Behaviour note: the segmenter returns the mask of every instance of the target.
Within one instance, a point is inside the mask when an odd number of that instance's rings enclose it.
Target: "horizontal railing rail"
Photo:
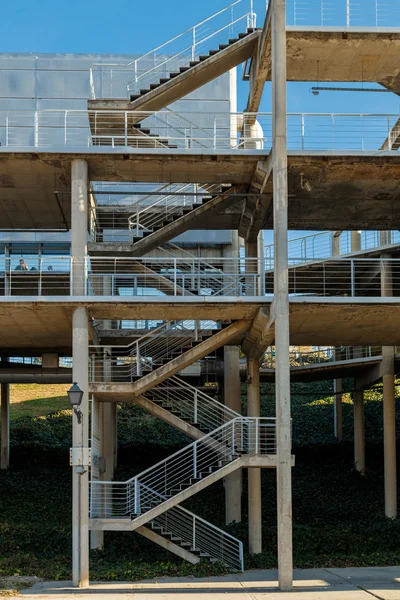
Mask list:
[[[132,518],[142,515],[171,498],[201,479],[206,478],[243,455],[261,455],[276,454],[276,426],[274,418],[239,417],[228,422],[136,476],[124,482],[91,481],[91,518],[127,517]]]
[[[317,365],[324,365],[337,362],[353,361],[357,359],[380,357],[382,353],[382,346],[327,346],[325,347],[290,347],[290,363],[291,367],[297,367]],[[263,367],[271,368],[275,368],[275,348],[270,346],[264,356],[263,363]]]
[[[365,231],[359,232],[360,243],[359,248],[352,250],[352,231],[336,232],[326,231],[295,238],[288,241],[288,253],[289,265],[293,265],[306,262],[324,260],[337,256],[377,249],[391,245],[395,246],[400,244],[400,231]],[[274,254],[274,244],[266,244],[264,250],[264,254],[266,261],[266,268],[273,268]]]
[[[200,112],[182,113],[164,110],[157,112],[63,110],[45,110],[41,111],[0,111],[0,151],[10,148],[81,148],[100,147],[109,148],[126,147],[143,150],[166,149],[170,151],[204,150],[242,152],[271,150],[272,118],[270,113],[214,113]],[[399,114],[309,114],[291,113],[287,115],[288,135],[288,149],[294,151],[341,151],[356,152],[377,151],[396,152],[399,147],[400,135]],[[137,122],[146,123],[151,129],[151,135],[144,135],[134,127]],[[254,137],[254,119],[259,122],[263,133]],[[193,124],[188,126],[184,119],[190,119]]]
[[[301,26],[350,27],[382,27],[391,28],[400,27],[400,6],[397,0],[303,0],[287,0],[287,24]]]

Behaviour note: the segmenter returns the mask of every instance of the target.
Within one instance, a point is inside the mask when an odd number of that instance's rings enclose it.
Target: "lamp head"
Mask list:
[[[73,407],[76,406],[80,406],[83,396],[84,392],[81,390],[76,382],[74,382],[70,389],[68,391],[68,398],[70,403]]]

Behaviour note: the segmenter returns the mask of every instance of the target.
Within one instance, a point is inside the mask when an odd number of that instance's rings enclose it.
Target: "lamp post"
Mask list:
[[[86,575],[86,568],[81,565],[86,552],[87,534],[88,506],[87,499],[87,475],[91,462],[91,449],[84,445],[84,429],[83,414],[79,408],[84,397],[84,393],[75,381],[72,386],[67,392],[69,401],[76,417],[77,423],[73,423],[74,434],[73,435],[74,445],[70,450],[70,466],[74,468],[73,477],[73,505],[76,504],[75,514],[77,518],[73,522],[73,563],[74,585],[84,587],[88,584],[88,575]]]

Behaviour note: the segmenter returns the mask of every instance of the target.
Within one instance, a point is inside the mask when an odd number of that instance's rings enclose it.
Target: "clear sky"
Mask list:
[[[202,0],[198,3],[191,0],[147,0],[147,2],[135,0],[98,0],[91,2],[84,0],[70,0],[62,2],[51,0],[3,0],[1,8],[2,26],[0,52],[54,53],[139,54],[147,52],[228,5],[229,0]],[[393,94],[353,93],[323,93],[314,97],[310,92],[311,83],[288,84],[288,112],[383,113],[399,114],[400,110],[400,97]],[[267,83],[260,110],[269,112],[271,108],[271,86]],[[247,98],[248,84],[240,82],[238,109],[243,110]],[[265,0],[254,0],[254,6],[259,15],[258,26],[262,25]]]
[[[206,18],[229,4],[229,0],[203,0],[196,2],[189,0],[98,0],[91,2],[84,0],[70,0],[62,2],[51,0],[3,0],[1,8],[2,26],[0,52],[59,53],[80,53],[125,54],[144,53]],[[400,97],[391,94],[347,93],[322,93],[316,97],[309,92],[311,84],[288,84],[288,112],[313,112],[398,113],[400,109]],[[260,110],[271,111],[270,87],[267,83]],[[265,9],[265,0],[253,0],[254,8],[259,15],[258,26],[262,26],[262,14]],[[240,84],[238,108],[243,110],[247,94],[247,84]],[[240,6],[235,14],[245,12]],[[246,3],[252,0],[241,0]]]

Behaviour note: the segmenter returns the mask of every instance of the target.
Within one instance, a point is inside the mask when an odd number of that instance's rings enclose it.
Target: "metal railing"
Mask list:
[[[339,346],[337,347],[328,346],[324,347],[312,347],[311,349],[307,347],[290,347],[290,363],[291,367],[298,367],[325,364],[346,361],[353,361],[357,359],[377,357],[382,355],[382,346],[361,346],[357,347],[347,346]],[[264,356],[263,366],[269,368],[275,368],[275,348],[270,346]]]
[[[204,260],[200,258],[174,258],[91,258],[88,262],[88,276],[87,285],[88,295],[95,296],[157,296],[162,295],[185,296],[254,296],[263,295],[263,278],[260,271],[264,262],[257,259],[249,259],[244,262],[240,259],[232,258],[222,258]]]
[[[265,2],[258,0],[237,0],[234,2],[164,43],[126,64],[106,63],[93,64],[89,70],[91,98],[95,99],[101,97],[126,97],[145,88],[149,88],[150,84],[157,83],[159,79],[179,70],[180,67],[189,66],[190,61],[194,61],[202,54],[206,53],[213,48],[218,49],[219,43],[227,43],[228,39],[246,31],[248,27],[256,27],[256,15],[254,11],[254,4],[258,4],[265,9]]]
[[[301,263],[312,261],[326,260],[334,256],[333,252],[336,237],[337,243],[338,255],[348,254],[352,254],[351,231],[335,232],[326,231],[318,233],[303,236],[289,240],[288,245],[289,265],[295,265]],[[360,232],[361,244],[361,251],[377,249],[381,247],[400,244],[400,231],[363,231]],[[273,268],[274,256],[274,244],[269,244],[265,246],[264,254],[266,261],[266,268]]]
[[[276,428],[275,419],[271,418],[240,417],[233,419],[134,477],[124,482],[91,481],[91,518],[105,518],[120,517],[133,518],[146,513],[193,485],[197,481],[209,478],[216,479],[213,475],[229,464],[239,459],[241,455],[260,455],[276,454]]]
[[[242,542],[217,527],[178,505],[152,519],[151,524],[161,529],[162,533],[171,533],[173,537],[178,538],[189,545],[189,551],[198,550],[210,556],[211,562],[219,562],[237,571],[243,571],[244,566],[243,561],[243,546]]]
[[[204,150],[242,152],[271,150],[272,120],[270,113],[179,113],[165,110],[157,112],[63,110],[45,110],[41,111],[0,111],[0,150],[11,148],[80,148],[101,147],[105,148],[128,147],[142,150],[167,149],[171,151]],[[294,151],[344,151],[353,152],[376,151],[398,151],[400,138],[399,114],[304,114],[291,113],[287,115],[288,131],[288,149]],[[151,135],[144,135],[134,127],[139,121],[151,127]],[[253,137],[253,124],[255,117],[262,127],[263,136]],[[188,118],[193,122],[189,127],[186,122]]]
[[[165,409],[173,412],[178,411],[184,421],[197,425],[202,429],[212,430],[231,420],[240,416],[239,414],[202,391],[184,381],[178,377],[173,376],[144,393],[143,396],[148,399],[159,404]]]
[[[317,26],[372,27],[387,27],[392,29],[400,26],[400,6],[397,0],[287,0],[287,21],[288,25],[309,26]]]
[[[167,321],[154,330],[150,331],[126,346],[90,346],[88,350],[91,354],[90,365],[90,382],[128,382],[162,365],[165,360],[171,360],[177,355],[181,354],[187,349],[191,348],[194,342],[199,342],[213,334],[213,330],[204,329],[202,321],[183,320],[179,321]]]

